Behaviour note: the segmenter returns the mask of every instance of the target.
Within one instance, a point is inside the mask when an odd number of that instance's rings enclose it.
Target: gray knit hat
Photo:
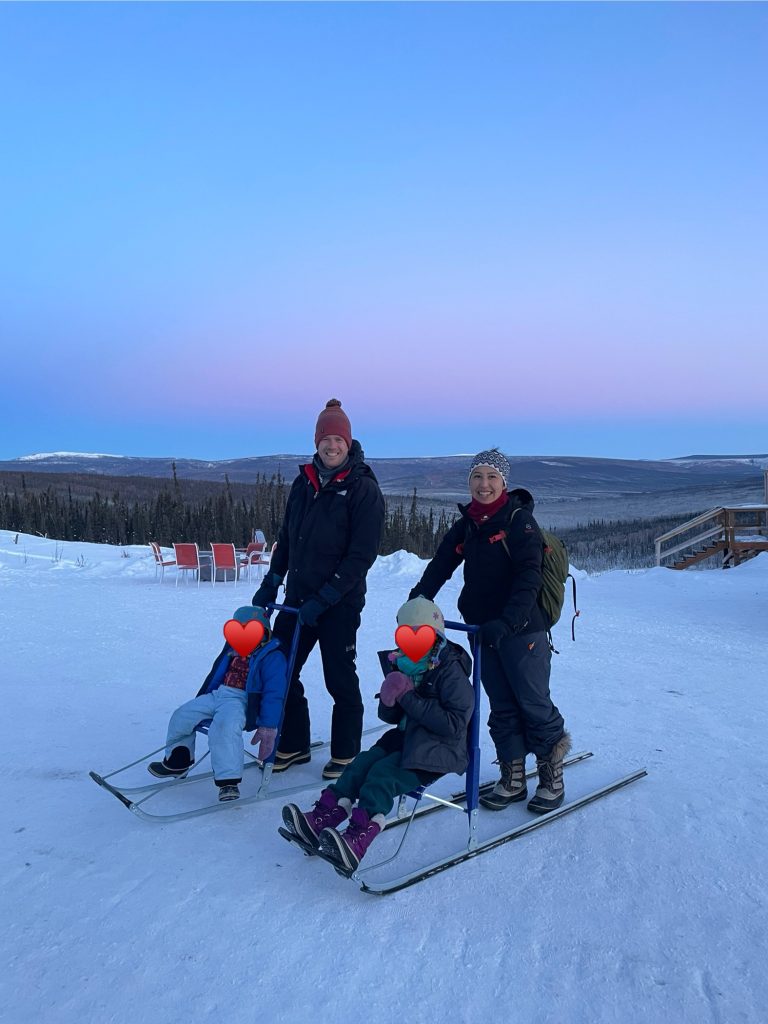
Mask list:
[[[404,603],[397,613],[397,625],[406,625],[415,628],[425,625],[433,627],[440,636],[445,636],[445,624],[443,614],[437,604],[420,595]]]
[[[472,472],[479,466],[487,466],[493,468],[501,475],[505,489],[510,477],[511,470],[509,462],[502,452],[497,448],[481,451],[472,460],[469,471],[469,478],[471,478]]]

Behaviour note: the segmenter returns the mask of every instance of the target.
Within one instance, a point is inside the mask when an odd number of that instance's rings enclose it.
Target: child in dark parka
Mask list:
[[[446,773],[464,774],[468,761],[467,730],[474,708],[470,658],[462,648],[446,640],[443,614],[435,604],[420,596],[402,606],[397,615],[398,626],[432,626],[436,632],[433,646],[416,662],[397,649],[389,655],[390,672],[386,676],[379,695],[379,718],[395,727],[382,735],[372,748],[357,755],[336,782],[324,789],[313,809],[303,813],[295,803],[283,807],[284,825],[304,843],[321,851],[346,871],[354,871],[380,831],[396,797],[433,782]],[[342,833],[336,828],[349,818],[349,823]]]

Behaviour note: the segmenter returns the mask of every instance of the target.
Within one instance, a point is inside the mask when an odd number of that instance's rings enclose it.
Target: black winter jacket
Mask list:
[[[354,439],[349,453],[350,465],[322,488],[313,464],[303,465],[291,488],[283,521],[269,571],[286,578],[286,603],[296,605],[323,590],[322,596],[330,605],[341,601],[361,611],[364,604],[366,574],[377,557],[384,520],[384,501],[376,477],[366,463],[360,443]]]
[[[537,600],[542,584],[543,538],[532,514],[534,502],[529,492],[521,488],[510,492],[508,503],[486,522],[478,525],[467,515],[468,505],[459,505],[461,516],[449,530],[409,597],[421,594],[432,600],[460,564],[464,561],[464,585],[458,601],[458,608],[465,622],[476,626],[495,619],[502,619],[523,634],[548,630],[550,625]]]
[[[401,763],[403,769],[443,774],[450,773],[463,774],[468,765],[468,743],[467,732],[474,708],[474,693],[469,677],[472,662],[464,649],[449,641],[441,653],[438,664],[426,672],[417,688],[402,695],[393,707],[387,707],[379,701],[378,716],[387,723],[397,725],[406,714]]]

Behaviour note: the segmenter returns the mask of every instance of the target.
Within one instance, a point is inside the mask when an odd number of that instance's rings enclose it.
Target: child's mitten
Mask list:
[[[259,743],[258,759],[262,761],[266,760],[270,755],[274,749],[278,729],[259,726],[255,732],[251,740],[252,745]]]
[[[379,696],[383,704],[387,707],[392,707],[403,694],[414,688],[412,680],[402,672],[397,671],[388,674],[385,679],[381,687]]]

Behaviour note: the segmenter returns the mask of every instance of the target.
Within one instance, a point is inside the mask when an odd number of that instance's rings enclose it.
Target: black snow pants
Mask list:
[[[529,751],[542,758],[546,757],[564,733],[564,720],[551,698],[549,688],[551,653],[546,632],[505,637],[497,649],[484,646],[482,650],[482,682],[490,703],[489,730],[500,762],[524,758]]]
[[[301,626],[297,655],[286,699],[285,715],[278,748],[284,753],[292,753],[308,749],[310,745],[310,725],[309,708],[300,676],[301,671],[315,644],[319,642],[325,685],[334,702],[331,727],[331,757],[344,760],[355,757],[360,751],[364,708],[356,668],[356,634],[360,624],[360,611],[341,603],[330,608],[321,615],[315,627]],[[296,620],[294,614],[280,612],[275,622],[273,636],[281,641],[287,658],[289,652]]]

